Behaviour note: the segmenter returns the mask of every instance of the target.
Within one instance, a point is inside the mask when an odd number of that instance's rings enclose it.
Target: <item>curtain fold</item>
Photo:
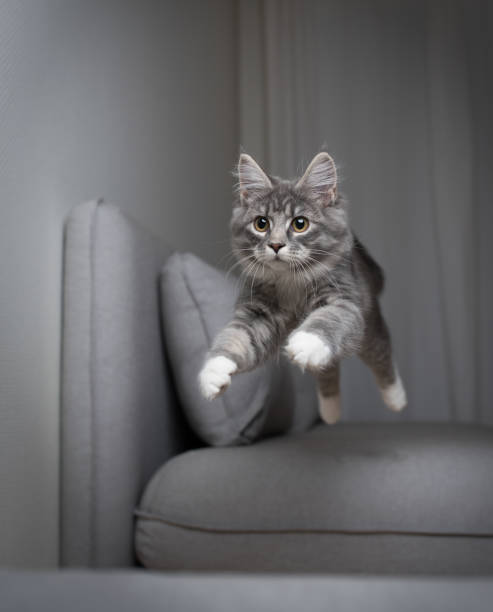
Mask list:
[[[323,0],[241,0],[239,14],[240,48],[239,52],[241,144],[274,174],[297,176],[315,153],[325,145],[341,166],[342,186],[351,203],[350,214],[355,231],[386,270],[387,284],[382,304],[392,332],[397,357],[410,400],[406,414],[399,418],[385,412],[369,372],[357,360],[349,360],[343,367],[343,412],[346,419],[384,420],[393,419],[474,421],[492,423],[493,301],[491,264],[493,260],[491,197],[492,131],[492,9],[487,0],[461,1]]]

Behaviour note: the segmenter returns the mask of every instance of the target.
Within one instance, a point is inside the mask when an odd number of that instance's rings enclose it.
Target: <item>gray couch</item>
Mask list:
[[[139,563],[153,570],[345,573],[491,575],[493,571],[493,430],[487,427],[447,424],[345,424],[329,427],[319,424],[307,432],[268,438],[250,446],[206,449],[191,433],[183,417],[175,392],[161,324],[158,278],[169,251],[111,205],[93,201],[75,208],[68,221],[65,241],[62,419],[62,500],[61,557],[63,566],[122,567]]]

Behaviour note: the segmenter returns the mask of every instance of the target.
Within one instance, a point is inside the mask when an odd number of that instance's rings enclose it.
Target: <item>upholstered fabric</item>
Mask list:
[[[318,418],[317,404],[314,379],[308,374],[304,377],[300,371],[282,358],[278,363],[271,361],[253,371],[235,376],[229,389],[222,395],[211,402],[203,398],[198,388],[197,377],[206,355],[216,334],[232,318],[237,290],[237,282],[190,253],[174,253],[167,261],[163,269],[162,284],[163,323],[167,350],[181,404],[193,429],[202,440],[211,445],[245,444],[257,438],[267,431],[300,431],[311,427]]]
[[[345,424],[332,427],[321,425],[307,433],[268,439],[251,447],[195,450],[176,457],[162,467],[149,483],[139,508],[136,538],[138,557],[145,566],[156,569],[267,570],[290,571],[416,573],[493,573],[493,491],[490,484],[493,467],[493,428],[436,424]]]
[[[116,207],[99,202],[90,202],[74,208],[67,223],[65,236],[62,419],[61,559],[63,565],[133,565],[132,513],[142,489],[153,472],[166,458],[184,448],[186,437],[178,414],[164,355],[159,313],[159,273],[167,254],[166,249],[122,214]]]
[[[325,612],[464,612],[490,612],[493,598],[493,582],[487,579],[447,578],[389,578],[342,576],[251,576],[175,574],[166,575],[139,571],[99,572],[64,571],[60,572],[0,572],[1,608],[10,612],[143,612]]]

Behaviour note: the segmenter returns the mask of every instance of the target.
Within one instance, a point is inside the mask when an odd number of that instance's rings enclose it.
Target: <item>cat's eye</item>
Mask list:
[[[262,216],[260,216],[255,219],[254,223],[254,227],[257,231],[262,232],[263,232],[267,231],[269,227],[269,223],[268,219]]]
[[[298,233],[302,233],[308,229],[309,223],[307,218],[302,216],[301,216],[294,218],[291,224],[294,231]]]

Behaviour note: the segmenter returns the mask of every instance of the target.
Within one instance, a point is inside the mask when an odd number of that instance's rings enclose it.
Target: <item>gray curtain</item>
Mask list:
[[[392,331],[397,358],[410,400],[406,413],[397,417],[385,411],[369,373],[360,362],[351,359],[343,369],[343,418],[353,420],[452,420],[493,423],[493,276],[492,147],[493,3],[486,1],[398,1],[394,0],[270,1],[241,0],[239,8],[239,88],[241,144],[274,174],[297,175],[323,144],[340,164],[343,178],[342,189],[350,198],[352,226],[386,271],[387,287],[382,304]]]

